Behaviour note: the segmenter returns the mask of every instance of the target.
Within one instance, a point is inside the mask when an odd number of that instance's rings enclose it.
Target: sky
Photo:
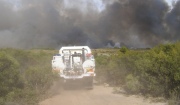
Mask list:
[[[179,6],[180,8],[180,0],[172,7],[171,3],[174,0],[165,0],[168,2],[166,3],[162,0],[127,0],[106,0],[40,0],[0,0],[0,47],[30,48],[50,47],[57,48],[61,46],[68,45],[87,45],[91,47],[96,48],[108,46],[120,45],[120,46],[124,45],[132,47],[152,47],[158,44],[172,42],[174,42],[180,39],[179,35],[180,21],[179,19],[180,15]],[[171,4],[171,9],[167,6]]]
[[[101,11],[105,8],[105,6],[102,1],[103,0],[92,0],[95,4],[96,7],[97,5],[98,10]],[[21,4],[20,3],[21,0],[5,0],[13,4],[15,9],[18,9],[16,8],[20,7]],[[172,1],[178,1],[176,0],[164,0],[169,4],[167,5],[172,6]],[[66,5],[70,4],[71,1],[72,0],[65,0]],[[83,0],[76,0],[79,1],[83,3],[85,1]],[[72,5],[68,5],[70,6]]]
[[[172,5],[172,1],[174,0],[165,0],[171,7]]]

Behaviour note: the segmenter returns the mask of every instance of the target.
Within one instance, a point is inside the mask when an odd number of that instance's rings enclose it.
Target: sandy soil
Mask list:
[[[69,89],[63,89],[60,83],[56,83],[49,92],[50,98],[43,101],[38,104],[41,105],[168,105],[164,103],[156,103],[152,102],[148,99],[146,99],[142,97],[134,95],[128,96],[124,94],[113,94],[113,88],[111,87],[98,86],[94,86],[94,89],[92,90],[85,89],[78,85],[71,85]]]

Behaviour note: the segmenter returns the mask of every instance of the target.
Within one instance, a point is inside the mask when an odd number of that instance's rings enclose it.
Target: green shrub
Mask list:
[[[2,105],[8,102],[17,103],[21,105],[37,105],[39,98],[40,100],[40,96],[44,94],[46,90],[50,87],[54,78],[54,75],[52,75],[51,68],[51,64],[50,62],[52,58],[53,53],[46,51],[29,51],[14,49],[6,48],[8,49],[0,49],[0,104]]]
[[[128,50],[128,48],[123,46],[124,47],[120,48],[120,53],[121,51],[124,55]]]
[[[42,92],[44,91],[51,86],[53,80],[52,76],[53,78],[52,72],[51,74],[51,70],[47,69],[47,67],[46,66],[40,67],[42,66],[38,66],[36,67],[32,67],[27,70],[26,69],[25,75],[26,85],[31,89],[35,89],[37,91]]]
[[[139,81],[137,77],[135,77],[131,74],[129,74],[126,78],[126,82],[125,87],[126,91],[130,93],[136,93],[141,92],[139,91],[141,86]]]
[[[121,48],[120,51],[115,54],[108,56],[98,56],[98,54],[97,53],[96,62],[96,66],[97,78],[100,76],[106,78],[105,82],[114,83],[117,85],[125,85],[125,86],[129,92],[130,91],[133,93],[141,92],[145,95],[148,94],[156,97],[161,96],[168,98],[170,98],[174,96],[170,94],[172,93],[176,93],[176,97],[180,97],[180,61],[180,42],[179,42],[172,44],[160,45],[156,47],[149,50],[142,50],[135,51],[137,50],[128,50],[128,52],[126,48]]]
[[[0,97],[4,97],[5,96],[10,92],[14,90],[14,88],[22,88],[22,81],[20,75],[20,73],[18,69],[19,65],[17,61],[13,58],[12,57],[7,55],[4,53],[0,52],[0,94],[1,92]]]

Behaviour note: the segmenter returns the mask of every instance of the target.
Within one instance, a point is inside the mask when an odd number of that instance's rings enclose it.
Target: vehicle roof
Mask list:
[[[61,47],[61,49],[59,51],[60,54],[62,54],[62,51],[65,50],[82,50],[83,48],[87,50],[88,53],[91,53],[91,49],[87,46],[64,46],[66,47]]]

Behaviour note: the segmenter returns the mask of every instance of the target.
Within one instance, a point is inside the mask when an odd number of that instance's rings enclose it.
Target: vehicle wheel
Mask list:
[[[67,90],[69,86],[68,83],[68,81],[63,81],[62,84],[64,90]]]
[[[86,80],[86,88],[90,90],[94,89],[93,88],[93,77],[87,77]]]

